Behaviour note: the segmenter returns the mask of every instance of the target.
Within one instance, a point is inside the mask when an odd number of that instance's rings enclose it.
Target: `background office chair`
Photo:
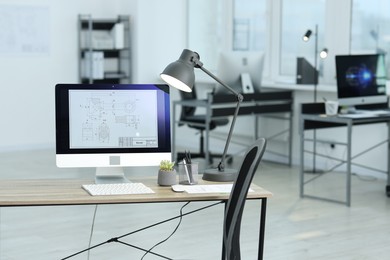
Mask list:
[[[204,145],[204,132],[206,129],[205,122],[206,124],[206,114],[196,114],[196,107],[182,106],[180,118],[181,123],[178,124],[178,126],[187,125],[188,127],[196,129],[200,131],[200,138],[199,153],[191,153],[192,158],[205,158]],[[210,120],[209,130],[212,130],[219,126],[223,126],[228,124],[229,120],[226,118],[219,118]],[[190,100],[197,99],[196,89],[194,85],[192,92],[188,92],[180,91],[181,99],[184,100]],[[185,157],[184,153],[177,153],[177,161],[181,160]],[[212,163],[212,157],[221,157],[221,154],[210,154],[210,163]]]
[[[241,220],[246,200],[246,198],[251,182],[263,155],[266,147],[266,141],[264,138],[260,138],[248,149],[243,161],[236,180],[234,183],[231,194],[226,206],[224,223],[223,234],[223,247],[222,260],[241,260],[240,247],[240,234]]]

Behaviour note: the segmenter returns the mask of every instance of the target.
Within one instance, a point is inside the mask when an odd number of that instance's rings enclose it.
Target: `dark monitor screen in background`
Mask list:
[[[336,56],[336,65],[337,87],[338,98],[341,105],[346,105],[351,106],[365,104],[370,104],[383,103],[387,102],[386,89],[386,71],[384,55],[378,54],[372,54],[370,55],[340,55]]]
[[[55,90],[56,116],[56,161],[58,167],[96,167],[97,171],[108,175],[124,167],[135,166],[153,166],[158,165],[162,159],[171,160],[170,115],[170,108],[169,89],[168,85],[126,84],[111,85],[95,84],[57,84]]]

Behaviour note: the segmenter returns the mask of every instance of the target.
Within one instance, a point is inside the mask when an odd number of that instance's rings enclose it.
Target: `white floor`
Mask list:
[[[386,181],[353,176],[352,195],[352,207],[347,207],[340,204],[304,198],[299,198],[298,169],[263,161],[255,177],[255,183],[273,192],[275,196],[268,200],[264,259],[359,259],[390,259],[390,199],[385,194]],[[88,246],[95,206],[0,208],[0,260],[31,259],[43,260],[62,259]],[[157,247],[156,252],[165,254],[174,259],[220,259],[223,205],[220,205],[184,218],[177,232],[165,243]],[[183,204],[173,203],[161,203],[159,204],[127,205],[114,205],[98,206],[92,238],[92,245],[106,241],[110,238],[120,236],[150,223],[155,223],[164,218],[176,216]],[[54,151],[50,150],[4,153],[0,155],[0,164],[2,168],[0,179],[15,178],[62,178],[93,177],[92,169],[57,169],[54,160]],[[242,246],[243,260],[255,259],[257,234],[259,217],[258,202],[249,201],[245,209],[242,230]],[[110,243],[91,250],[89,257],[87,252],[69,259],[141,259],[142,253],[123,244]],[[345,194],[343,174],[330,174],[308,186],[308,191],[319,193],[336,198],[343,199]],[[145,247],[149,247],[167,237],[177,225],[176,221],[124,238],[123,241]],[[210,203],[192,203],[183,210],[185,212]],[[161,259],[148,254],[144,259]],[[154,174],[155,169],[151,167],[148,174]]]

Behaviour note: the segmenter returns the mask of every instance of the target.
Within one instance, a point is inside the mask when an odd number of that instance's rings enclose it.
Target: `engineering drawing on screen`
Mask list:
[[[69,109],[70,113],[69,117],[70,145],[70,149],[97,148],[141,148],[158,147],[157,96],[157,91],[134,90],[132,91],[114,90],[70,90],[69,97]]]

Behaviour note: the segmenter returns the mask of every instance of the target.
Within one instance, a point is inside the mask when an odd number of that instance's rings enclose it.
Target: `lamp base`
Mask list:
[[[238,170],[234,169],[227,169],[225,168],[222,172],[217,169],[219,168],[214,168],[216,169],[206,169],[204,172],[203,177],[202,179],[207,181],[222,182],[230,182],[235,181],[238,174]]]

